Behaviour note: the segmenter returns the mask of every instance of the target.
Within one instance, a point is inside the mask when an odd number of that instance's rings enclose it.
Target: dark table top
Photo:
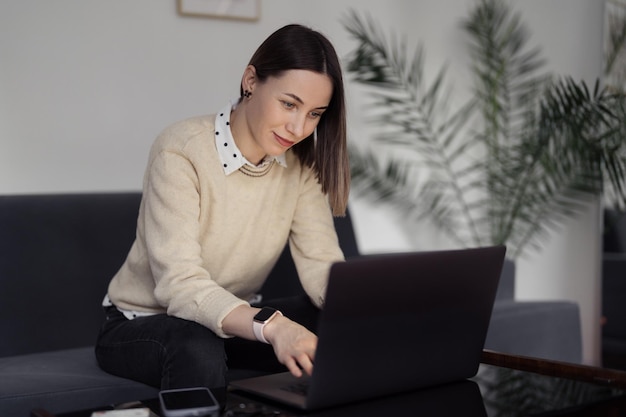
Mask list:
[[[293,410],[247,395],[222,389],[212,390],[224,407],[223,416],[233,417],[258,416],[291,417],[296,416],[330,417],[445,416],[489,417],[542,416],[562,416],[575,417],[582,416],[613,417],[626,416],[626,371],[620,371],[485,351],[478,374],[472,379],[354,404],[309,413]],[[59,415],[54,417],[91,417],[91,410]],[[158,402],[154,399],[142,402],[159,415]],[[49,417],[53,415],[42,412],[33,416]]]

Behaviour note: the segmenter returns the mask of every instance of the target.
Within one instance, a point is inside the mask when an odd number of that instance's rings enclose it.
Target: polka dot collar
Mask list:
[[[215,144],[226,175],[229,175],[238,170],[243,166],[248,165],[255,168],[261,168],[275,161],[281,166],[287,167],[285,155],[283,154],[273,157],[269,156],[264,159],[259,165],[255,165],[247,160],[241,153],[236,145],[232,134],[229,120],[231,111],[236,105],[229,104],[217,113],[215,123]]]

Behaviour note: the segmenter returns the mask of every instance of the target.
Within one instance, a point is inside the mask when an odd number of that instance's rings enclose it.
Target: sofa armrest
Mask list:
[[[575,303],[567,301],[534,301],[530,302],[506,301],[499,301],[495,303],[484,348],[499,352],[576,363],[580,363],[582,359],[582,341],[579,306]]]

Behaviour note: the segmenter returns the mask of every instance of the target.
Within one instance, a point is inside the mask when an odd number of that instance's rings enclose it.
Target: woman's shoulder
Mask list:
[[[160,133],[155,142],[154,147],[162,149],[168,148],[173,149],[182,149],[188,146],[190,142],[207,135],[213,135],[215,129],[214,125],[215,115],[200,115],[178,121],[168,126]]]
[[[205,115],[193,117],[173,123],[164,129],[156,138],[151,147],[149,156],[150,166],[159,156],[170,155],[178,155],[191,161],[214,158],[212,149],[215,149],[214,143],[215,131],[214,125],[215,115]]]
[[[315,177],[316,173],[314,169],[308,166],[302,162],[296,153],[292,150],[288,150],[285,154],[285,160],[287,167],[287,171],[291,173],[292,175],[296,175],[301,178]]]

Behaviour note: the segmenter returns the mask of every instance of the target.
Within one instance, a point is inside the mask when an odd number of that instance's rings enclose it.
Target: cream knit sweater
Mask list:
[[[287,168],[275,164],[266,176],[252,177],[238,171],[226,176],[216,150],[213,115],[197,117],[177,123],[166,129],[156,140],[151,150],[143,186],[143,198],[139,213],[136,239],[124,264],[109,284],[108,295],[114,304],[123,309],[155,313],[163,313],[198,322],[222,337],[227,337],[220,326],[224,317],[236,307],[246,303],[262,285],[288,240],[302,285],[313,302],[320,307],[323,303],[330,264],[345,259],[339,247],[329,205],[312,170],[301,165],[297,157],[289,150],[286,155]]]

